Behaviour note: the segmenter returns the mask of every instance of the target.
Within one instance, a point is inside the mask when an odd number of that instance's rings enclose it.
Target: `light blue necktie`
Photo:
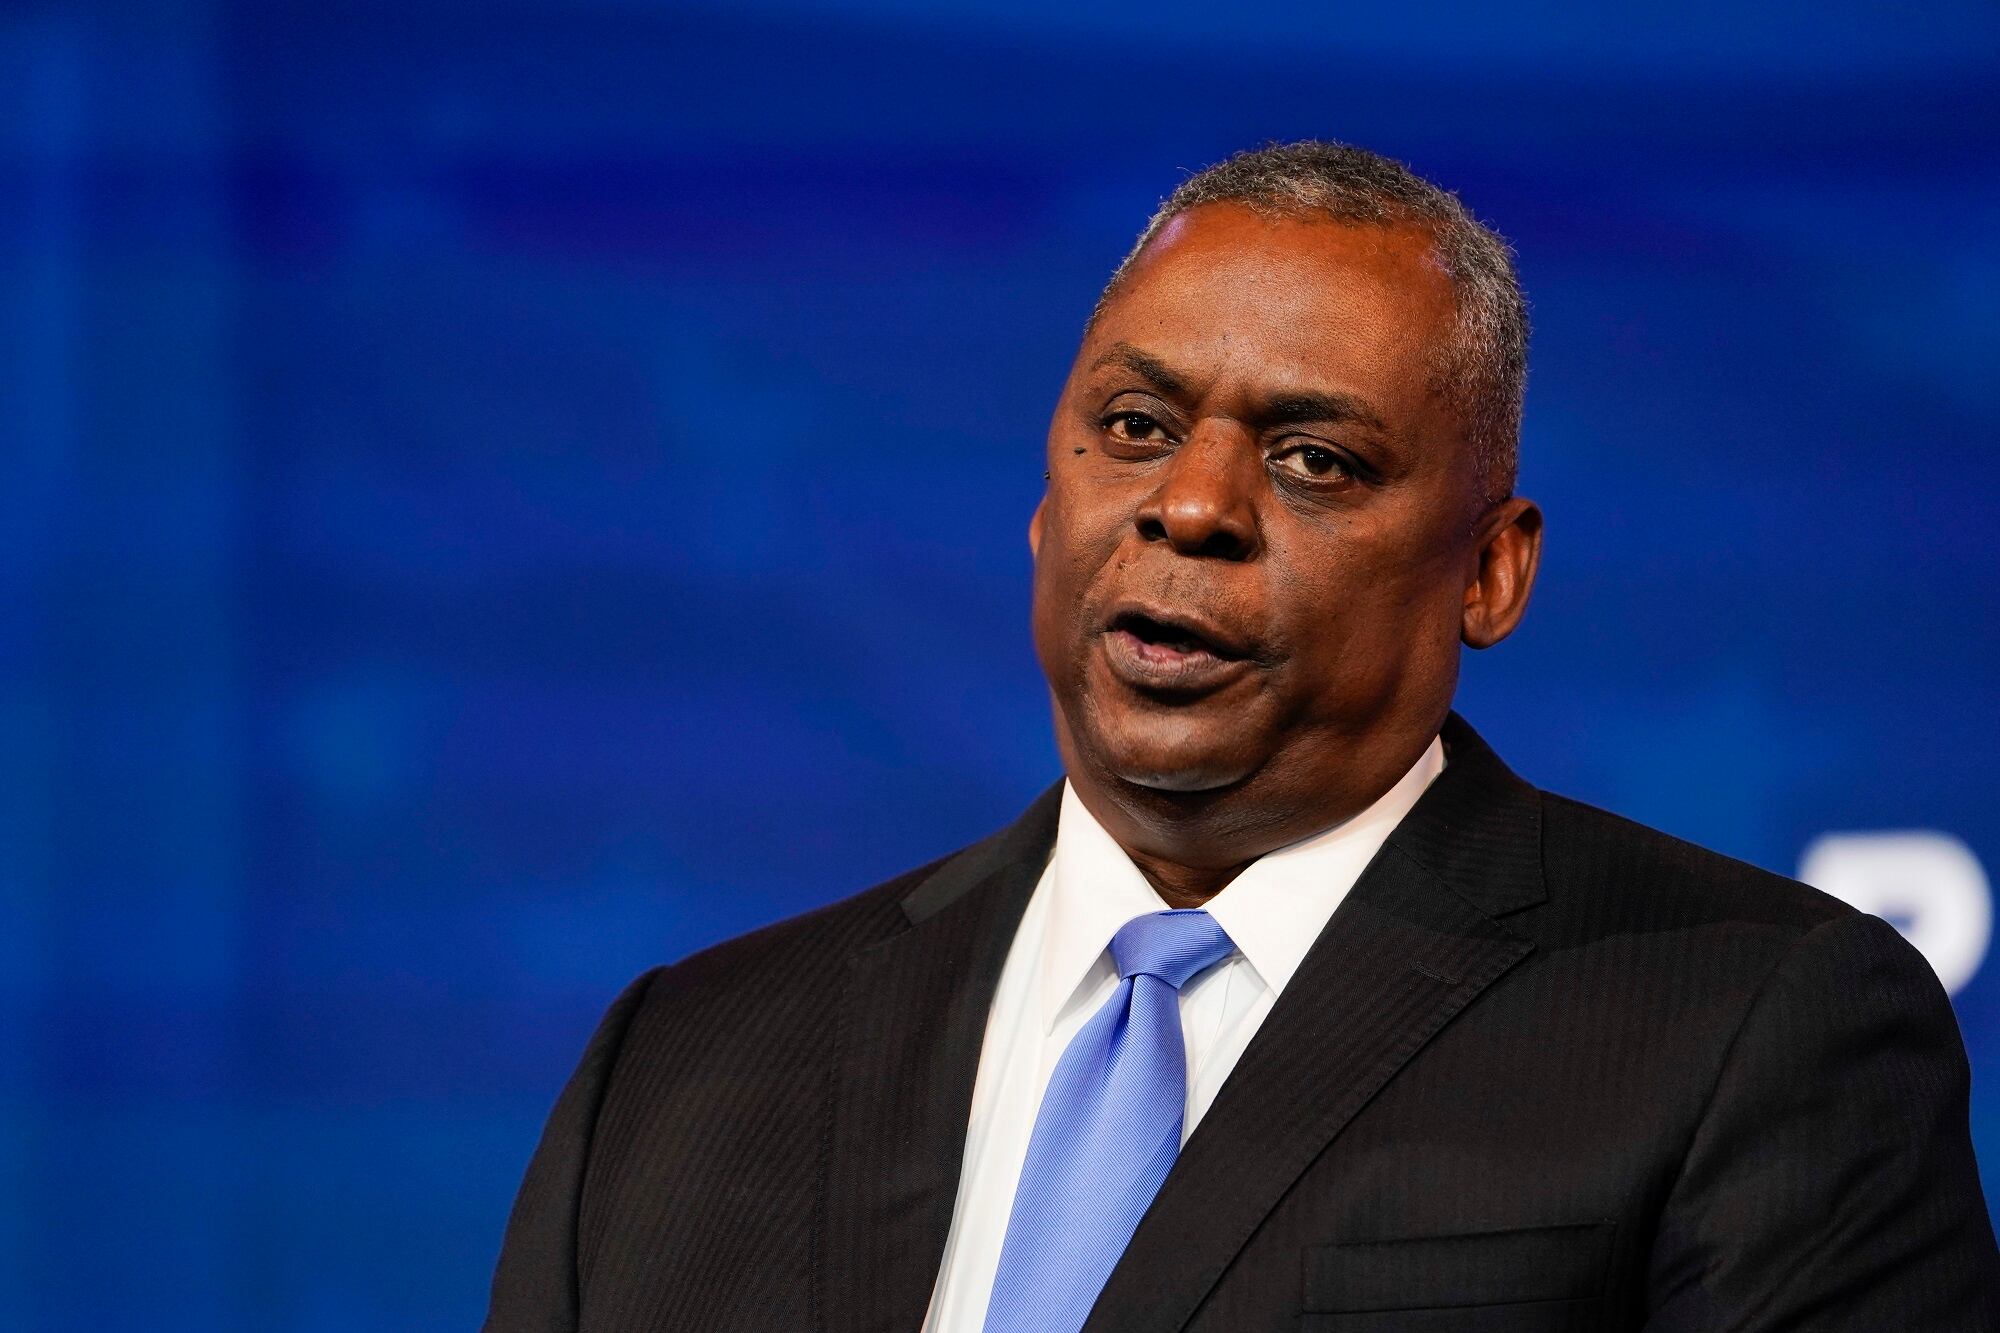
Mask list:
[[[1203,910],[1175,910],[1136,917],[1114,934],[1110,948],[1121,979],[1118,989],[1075,1035],[1055,1066],[1036,1119],[1016,1192],[984,1325],[986,1333],[1077,1333],[1179,1153],[1186,1098],[1186,1058],[1178,1005],[1178,991],[1190,978],[1230,955],[1234,946],[1219,924]]]

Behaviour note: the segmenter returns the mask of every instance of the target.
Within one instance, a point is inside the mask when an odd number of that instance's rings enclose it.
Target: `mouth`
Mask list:
[[[1250,665],[1249,650],[1226,632],[1198,618],[1159,611],[1127,608],[1114,615],[1107,624],[1103,636],[1107,661],[1116,675],[1130,686],[1151,693],[1178,695],[1208,693],[1246,672]]]

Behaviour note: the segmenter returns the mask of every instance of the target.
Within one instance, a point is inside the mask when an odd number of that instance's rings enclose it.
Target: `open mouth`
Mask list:
[[[1210,695],[1253,672],[1252,650],[1205,621],[1127,607],[1110,618],[1102,635],[1103,661],[1115,678],[1145,695],[1179,703]]]
[[[1109,632],[1127,634],[1146,648],[1182,655],[1205,654],[1224,660],[1232,660],[1243,655],[1207,636],[1189,625],[1128,610],[1114,617],[1108,626]]]

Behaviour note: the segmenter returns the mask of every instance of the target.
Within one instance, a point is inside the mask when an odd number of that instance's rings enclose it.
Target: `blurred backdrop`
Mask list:
[[[2000,838],[1993,774],[2000,653],[1995,307],[2000,305],[2000,20],[1991,4],[1675,5],[1672,19],[1473,3],[1291,13],[1257,3],[642,3],[127,4],[0,4],[0,1181],[0,1308],[10,1329],[434,1330],[474,1326],[509,1201],[545,1113],[603,1005],[643,967],[860,888],[996,828],[1058,774],[1027,630],[1027,544],[1048,411],[1098,284],[1181,173],[1270,138],[1343,137],[1401,158],[1450,186],[1516,242],[1536,324],[1522,483],[1549,514],[1547,565],[1525,630],[1469,664],[1460,707],[1524,776],[1867,903],[1916,936],[1952,987],[1975,1067],[1975,1132],[2000,1197],[2000,964],[1984,967]]]

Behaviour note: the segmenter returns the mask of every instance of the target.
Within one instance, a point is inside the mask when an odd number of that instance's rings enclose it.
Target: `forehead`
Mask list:
[[[1219,203],[1192,208],[1168,222],[1133,262],[1087,337],[1084,350],[1122,340],[1169,352],[1192,371],[1365,390],[1390,405],[1415,411],[1427,393],[1438,346],[1449,334],[1455,296],[1427,232],[1415,226],[1352,225],[1328,219],[1266,216],[1239,204]]]

